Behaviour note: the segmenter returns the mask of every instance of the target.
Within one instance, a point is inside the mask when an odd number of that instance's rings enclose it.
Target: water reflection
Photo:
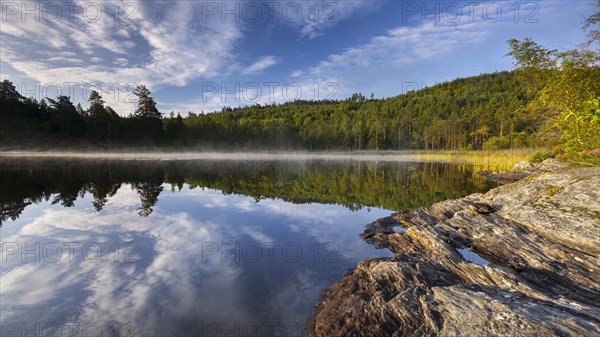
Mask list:
[[[4,226],[0,230],[2,245],[2,259],[0,283],[2,335],[19,336],[33,330],[35,335],[84,335],[155,336],[298,336],[320,290],[339,279],[345,270],[365,258],[389,255],[387,251],[379,251],[358,239],[364,225],[390,213],[387,209],[408,208],[487,189],[488,183],[474,175],[468,167],[448,164],[288,162],[207,162],[2,160],[0,202]]]
[[[343,205],[354,210],[364,207],[380,207],[396,210],[425,206],[438,201],[463,196],[474,191],[484,191],[493,186],[491,182],[475,175],[471,166],[462,164],[440,163],[378,163],[328,161],[275,161],[269,162],[233,161],[210,162],[202,161],[167,161],[68,160],[44,159],[2,158],[0,162],[0,225],[9,219],[15,220],[27,206],[44,200],[67,207],[72,207],[77,198],[92,194],[94,208],[99,212],[123,184],[129,184],[138,192],[140,200],[139,214],[144,217],[151,214],[165,183],[169,184],[171,191],[179,190],[186,184],[193,188],[211,188],[220,190],[225,194],[240,194],[253,197],[257,202],[264,198],[277,198],[294,203],[312,202]]]

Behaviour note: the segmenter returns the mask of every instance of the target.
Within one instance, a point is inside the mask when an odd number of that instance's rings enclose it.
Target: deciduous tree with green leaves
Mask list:
[[[545,112],[549,114],[549,122],[547,126],[555,128],[561,132],[560,143],[557,149],[563,152],[562,157],[569,160],[600,164],[600,128],[598,106],[600,98],[600,54],[594,44],[599,41],[598,30],[588,33],[588,41],[577,48],[564,51],[548,50],[529,39],[508,41],[510,52],[507,54],[513,57],[517,73],[523,77],[533,79],[534,85],[539,88],[539,96],[529,105],[539,108],[545,108]],[[600,11],[586,19],[583,26],[584,30],[600,22]],[[600,8],[600,0],[597,7]]]

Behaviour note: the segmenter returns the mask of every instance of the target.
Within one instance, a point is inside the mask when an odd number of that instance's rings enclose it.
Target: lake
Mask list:
[[[2,255],[0,285],[2,336],[100,336],[299,336],[321,290],[337,281],[361,260],[392,255],[386,250],[378,250],[359,239],[364,226],[395,211],[429,205],[435,202],[489,190],[496,185],[476,174],[469,164],[339,159],[259,160],[145,160],[38,158],[0,157],[0,191]]]

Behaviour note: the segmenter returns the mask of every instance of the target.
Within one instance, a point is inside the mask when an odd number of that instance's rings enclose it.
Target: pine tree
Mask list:
[[[135,117],[142,118],[155,118],[160,119],[161,115],[156,106],[156,102],[150,95],[150,91],[144,85],[140,85],[136,87],[133,93],[138,97],[138,106],[134,114]]]
[[[100,119],[105,117],[106,113],[104,106],[104,102],[101,95],[97,92],[97,91],[93,90],[91,92],[88,100],[90,104],[89,113],[91,118],[96,119]]]
[[[55,100],[48,98],[46,99],[50,102],[52,116],[50,120],[51,126],[62,134],[63,139],[82,132],[83,130],[83,119],[78,113],[76,108],[73,104],[68,96],[61,95]]]
[[[156,103],[150,95],[150,91],[143,85],[138,85],[134,91],[134,93],[138,98],[138,107],[133,116],[140,121],[136,126],[138,129],[138,135],[143,135],[142,138],[146,147],[149,147],[152,141],[159,142],[163,137],[163,126],[161,118],[162,117],[156,106]]]
[[[18,92],[14,84],[10,80],[4,79],[0,84],[0,102],[4,103],[9,102],[13,103],[21,101],[24,97]]]

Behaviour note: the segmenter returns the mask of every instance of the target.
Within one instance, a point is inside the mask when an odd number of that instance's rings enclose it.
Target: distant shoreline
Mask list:
[[[104,152],[98,151],[0,151],[0,157],[25,158],[60,158],[146,160],[278,160],[291,160],[295,161],[312,160],[346,160],[369,161],[393,161],[404,162],[409,161],[432,162],[471,162],[483,164],[505,164],[502,166],[511,166],[516,162],[526,159],[536,149],[488,151],[435,151],[417,150],[395,151],[359,151],[345,152],[341,151],[327,152],[309,152],[305,151],[291,152],[250,152],[234,151],[230,152],[210,151],[198,151],[168,152],[161,149],[161,151],[108,151]]]
[[[337,160],[378,160],[395,161],[422,160],[417,152],[393,153],[368,153],[364,152],[360,153],[344,152],[317,152],[313,153],[307,152],[151,152],[140,152],[136,151],[128,152],[95,152],[57,151],[0,151],[0,157],[36,157],[59,158],[87,158],[110,159],[144,159],[167,160],[185,160],[202,159],[225,160],[310,160],[314,159]]]

